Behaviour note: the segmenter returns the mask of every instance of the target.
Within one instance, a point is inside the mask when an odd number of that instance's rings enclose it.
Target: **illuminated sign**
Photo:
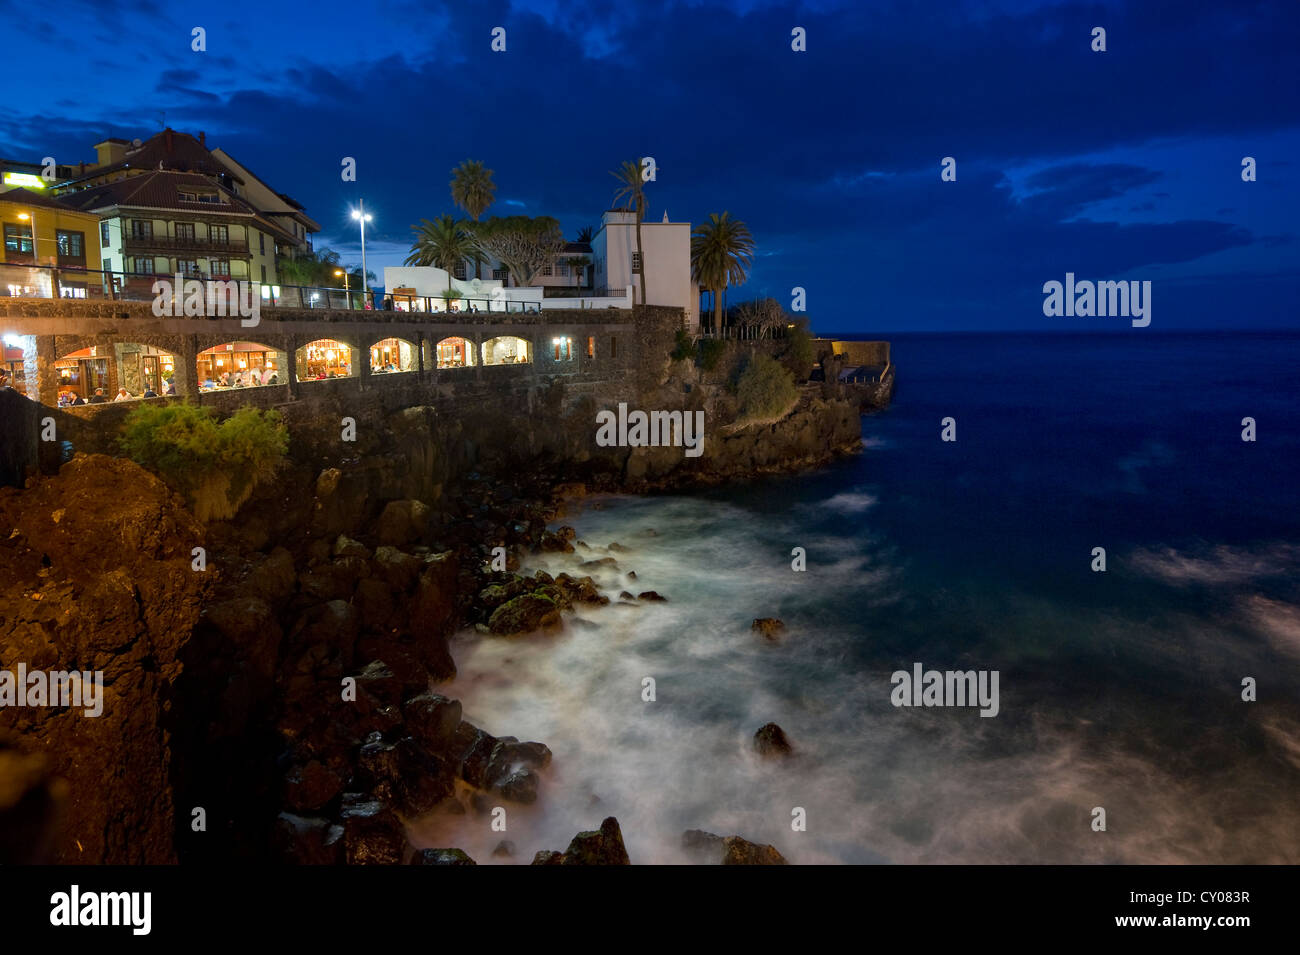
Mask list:
[[[10,186],[36,188],[41,189],[45,188],[46,183],[41,177],[33,174],[14,172],[5,172],[3,176],[3,183]]]

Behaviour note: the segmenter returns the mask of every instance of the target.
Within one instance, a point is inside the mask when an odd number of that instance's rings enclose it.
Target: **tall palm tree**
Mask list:
[[[453,202],[460,208],[476,223],[494,200],[496,187],[492,180],[493,171],[485,167],[481,160],[466,160],[452,170],[453,176],[450,185]],[[481,278],[482,251],[476,249],[472,255],[475,265],[475,278]]]
[[[708,221],[698,224],[691,233],[691,262],[693,279],[704,287],[710,289],[713,298],[714,326],[716,331],[720,323],[722,314],[721,292],[730,286],[739,286],[747,280],[747,268],[752,264],[754,245],[752,235],[742,221],[731,218],[726,210],[721,215],[711,214]]]
[[[411,227],[417,236],[404,265],[433,266],[444,269],[448,274],[448,290],[451,290],[451,277],[456,267],[472,256],[478,248],[468,231],[450,215],[443,215],[434,221],[422,220],[420,225]]]
[[[582,244],[590,245],[593,240],[595,232],[594,228],[590,226],[585,226],[580,229],[575,241]]]
[[[618,170],[610,173],[620,184],[614,198],[615,205],[626,199],[628,208],[635,212],[636,229],[637,257],[640,262],[640,299],[642,306],[647,303],[646,292],[645,265],[642,242],[641,225],[644,217],[646,204],[643,179],[639,162],[635,160],[628,160],[623,162]]]

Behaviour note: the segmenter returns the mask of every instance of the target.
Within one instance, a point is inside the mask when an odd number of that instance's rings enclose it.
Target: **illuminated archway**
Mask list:
[[[173,385],[176,356],[170,352],[153,346],[130,342],[93,346],[68,353],[55,362],[60,404],[134,399],[175,393]]]
[[[533,359],[531,343],[524,339],[514,336],[499,336],[484,342],[482,346],[483,360],[483,365],[530,363]]]
[[[235,341],[211,347],[198,353],[196,364],[196,380],[201,391],[219,390],[238,387],[273,386],[287,384],[287,357],[284,352],[263,344],[247,341]]]
[[[475,349],[472,343],[463,338],[457,337],[449,337],[438,342],[435,347],[436,366],[440,369],[472,366],[476,365],[475,354]]]
[[[297,374],[300,381],[319,380],[344,377],[355,377],[358,373],[352,362],[350,346],[346,343],[331,339],[321,339],[312,342],[298,349],[296,353]]]
[[[370,347],[370,369],[372,374],[411,372],[418,370],[418,351],[414,344],[404,339],[388,338],[375,343]]]

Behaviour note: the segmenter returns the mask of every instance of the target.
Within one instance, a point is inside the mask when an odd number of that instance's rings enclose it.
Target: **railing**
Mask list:
[[[202,237],[172,236],[165,235],[155,236],[147,236],[125,235],[124,240],[124,248],[128,250],[157,249],[172,251],[207,251],[249,254],[249,247],[247,240],[218,240]]]
[[[765,326],[738,324],[740,325],[725,325],[719,329],[711,327],[701,326],[696,334],[696,339],[741,340],[778,340],[787,337],[788,329],[785,325]]]
[[[419,296],[404,294],[381,294],[371,290],[267,284],[253,281],[254,294],[260,296],[262,307],[345,310],[368,310],[413,312],[446,320],[451,316],[489,312],[497,313],[536,314],[540,312],[540,302],[514,301],[503,297],[465,296]],[[157,297],[152,285],[160,279],[174,284],[175,274],[133,273],[0,262],[0,297],[37,298],[69,297],[129,301],[152,301]],[[190,271],[184,278],[202,281],[249,281],[231,276]],[[179,297],[179,290],[173,289],[173,295]]]

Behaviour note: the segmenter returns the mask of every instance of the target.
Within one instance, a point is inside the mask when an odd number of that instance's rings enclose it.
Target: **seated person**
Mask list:
[[[146,390],[142,396],[144,398],[154,398],[160,396],[155,392],[154,392],[151,386],[146,386]]]
[[[102,388],[97,388],[93,396],[90,398],[89,403],[105,403],[109,400],[104,396]]]
[[[122,386],[113,400],[118,401],[127,400],[132,398],[131,394]]]

